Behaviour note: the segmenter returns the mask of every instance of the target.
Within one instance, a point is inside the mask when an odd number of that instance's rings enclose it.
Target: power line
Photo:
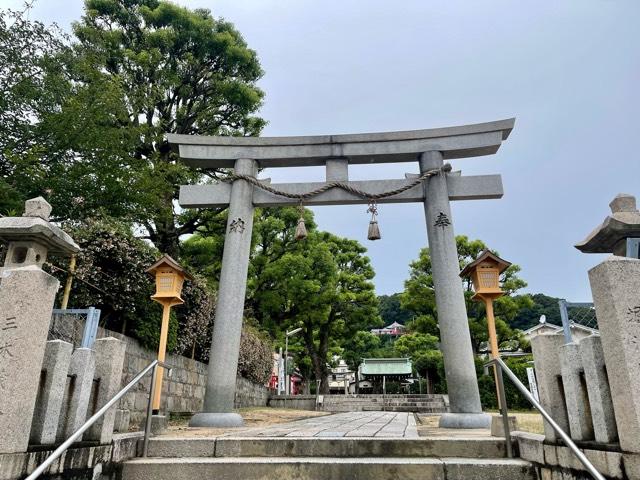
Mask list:
[[[75,274],[66,269],[57,266],[49,262],[46,262],[46,265],[58,271],[64,272],[70,275],[73,275],[75,279],[91,287],[112,298],[114,297],[110,293],[91,283],[79,277]]]

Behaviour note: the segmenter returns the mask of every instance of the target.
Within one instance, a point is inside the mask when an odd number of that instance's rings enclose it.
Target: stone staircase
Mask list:
[[[536,474],[531,464],[520,459],[505,459],[505,440],[486,437],[372,438],[275,437],[223,437],[213,438],[177,438],[159,437],[150,440],[149,457],[130,460],[123,465],[122,480],[255,480],[260,479],[291,480],[391,480],[437,479],[454,480],[536,480]]]
[[[380,395],[362,394],[364,395],[330,395],[324,396],[322,410],[333,412],[374,411],[406,412],[439,414],[448,412],[448,403],[445,395],[433,394],[410,394]]]

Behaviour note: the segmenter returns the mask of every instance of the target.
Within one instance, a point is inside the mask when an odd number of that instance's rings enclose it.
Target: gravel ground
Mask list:
[[[514,412],[510,411],[509,416],[516,416],[518,426],[518,430],[539,434],[544,433],[542,416],[536,412]],[[452,433],[447,429],[442,429],[438,428],[439,416],[435,415],[417,414],[418,424],[418,431],[420,436],[442,436]],[[464,430],[464,433],[473,436],[483,436],[490,435],[490,431],[483,429],[475,429],[471,430]],[[493,415],[498,415],[498,412],[487,412]]]
[[[320,412],[303,410],[287,409],[281,409],[265,407],[239,409],[237,412],[241,414],[245,421],[246,427],[229,429],[230,428],[194,428],[188,427],[189,418],[170,420],[169,427],[162,435],[164,436],[179,437],[183,436],[196,437],[213,437],[232,432],[241,432],[251,428],[262,427],[320,416],[328,415],[328,412]]]

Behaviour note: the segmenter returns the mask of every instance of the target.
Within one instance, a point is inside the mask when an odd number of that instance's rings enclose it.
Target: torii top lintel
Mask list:
[[[416,161],[420,153],[435,150],[442,152],[444,160],[488,155],[496,153],[503,140],[507,139],[514,125],[515,118],[496,121],[469,125],[430,129],[392,132],[317,136],[263,137],[202,136],[192,135],[167,134],[168,141],[178,150],[180,157],[189,165],[205,169],[232,168],[237,159],[246,158],[258,161],[262,168],[309,166],[322,166],[331,158],[347,158],[350,164],[387,163]]]

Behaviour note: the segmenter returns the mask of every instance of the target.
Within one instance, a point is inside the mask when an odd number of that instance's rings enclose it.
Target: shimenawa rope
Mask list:
[[[232,182],[236,180],[244,180],[265,191],[287,198],[303,201],[312,197],[330,190],[334,188],[338,188],[367,200],[373,201],[397,195],[417,186],[425,180],[442,172],[446,173],[451,171],[451,164],[446,164],[442,167],[429,170],[422,174],[414,180],[396,189],[378,193],[370,193],[359,189],[348,183],[342,182],[329,182],[314,190],[300,194],[291,193],[279,190],[267,184],[261,182],[256,178],[252,176],[240,174],[231,174],[222,180],[226,182]]]
[[[368,240],[377,240],[381,238],[377,220],[377,200],[390,197],[404,192],[418,185],[428,178],[443,173],[447,173],[451,171],[451,164],[445,164],[444,166],[426,171],[414,180],[396,189],[374,194],[356,188],[351,184],[343,182],[329,182],[316,189],[300,194],[296,194],[283,191],[261,182],[256,178],[252,176],[241,174],[231,174],[222,180],[226,182],[232,182],[236,180],[244,180],[255,186],[273,194],[287,198],[299,200],[300,217],[296,229],[295,238],[301,240],[307,237],[307,232],[304,220],[304,212],[303,201],[330,190],[334,188],[338,188],[367,200],[370,203],[367,212],[373,214],[369,225]]]

